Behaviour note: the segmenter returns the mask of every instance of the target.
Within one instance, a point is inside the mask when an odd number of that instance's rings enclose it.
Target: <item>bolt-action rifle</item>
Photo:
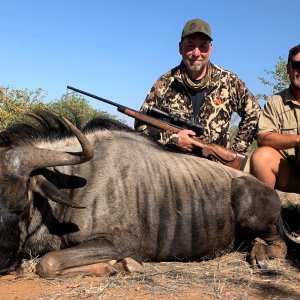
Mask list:
[[[217,144],[212,143],[206,144],[200,139],[196,137],[191,137],[196,141],[202,145],[201,153],[203,157],[208,158],[212,157],[216,160],[225,165],[239,170],[243,170],[247,161],[247,156],[236,152],[232,150]],[[177,133],[185,128],[170,123],[164,120],[157,119],[146,114],[129,108],[119,104],[103,98],[67,85],[67,89],[69,89],[79,93],[93,98],[117,107],[118,111],[136,119],[160,129]]]

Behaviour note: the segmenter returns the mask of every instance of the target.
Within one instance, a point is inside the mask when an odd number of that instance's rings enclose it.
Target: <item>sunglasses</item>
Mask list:
[[[294,60],[290,61],[290,63],[292,67],[294,70],[299,69],[300,69],[300,61],[292,61]]]

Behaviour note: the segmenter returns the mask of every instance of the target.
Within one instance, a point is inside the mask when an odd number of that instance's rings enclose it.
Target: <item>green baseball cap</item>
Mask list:
[[[185,25],[182,32],[181,39],[182,40],[189,35],[196,33],[202,33],[206,35],[210,40],[212,40],[211,33],[211,29],[208,23],[202,20],[198,19],[193,19],[189,21],[185,24]]]

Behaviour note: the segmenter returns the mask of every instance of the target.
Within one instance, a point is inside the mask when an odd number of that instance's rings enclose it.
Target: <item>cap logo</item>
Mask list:
[[[188,30],[192,30],[196,28],[197,27],[196,23],[192,23],[190,26],[190,29]]]

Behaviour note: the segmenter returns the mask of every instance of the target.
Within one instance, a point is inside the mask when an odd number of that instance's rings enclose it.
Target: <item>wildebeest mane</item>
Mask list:
[[[52,112],[45,110],[36,110],[32,112],[27,114],[26,114],[23,122],[13,124],[6,129],[0,133],[0,146],[8,148],[11,147],[34,144],[32,142],[42,139],[57,139],[69,136],[71,135],[68,129],[58,115]]]
[[[13,124],[0,133],[0,147],[8,148],[26,145],[30,145],[39,140],[53,140],[62,139],[73,135],[69,130],[62,120],[59,115],[47,110],[36,110],[27,114],[24,122]],[[78,117],[74,116],[72,122],[81,130],[86,133],[98,130],[132,130],[130,127],[118,121],[105,116],[96,117],[88,122],[85,126],[81,126],[80,122]]]
[[[121,130],[130,131],[134,131],[132,128],[125,124],[115,119],[110,118],[105,116],[99,116],[90,120],[82,129],[83,132],[86,133],[94,131],[98,129],[102,130],[104,129],[112,131],[112,130],[116,130],[120,131]]]

